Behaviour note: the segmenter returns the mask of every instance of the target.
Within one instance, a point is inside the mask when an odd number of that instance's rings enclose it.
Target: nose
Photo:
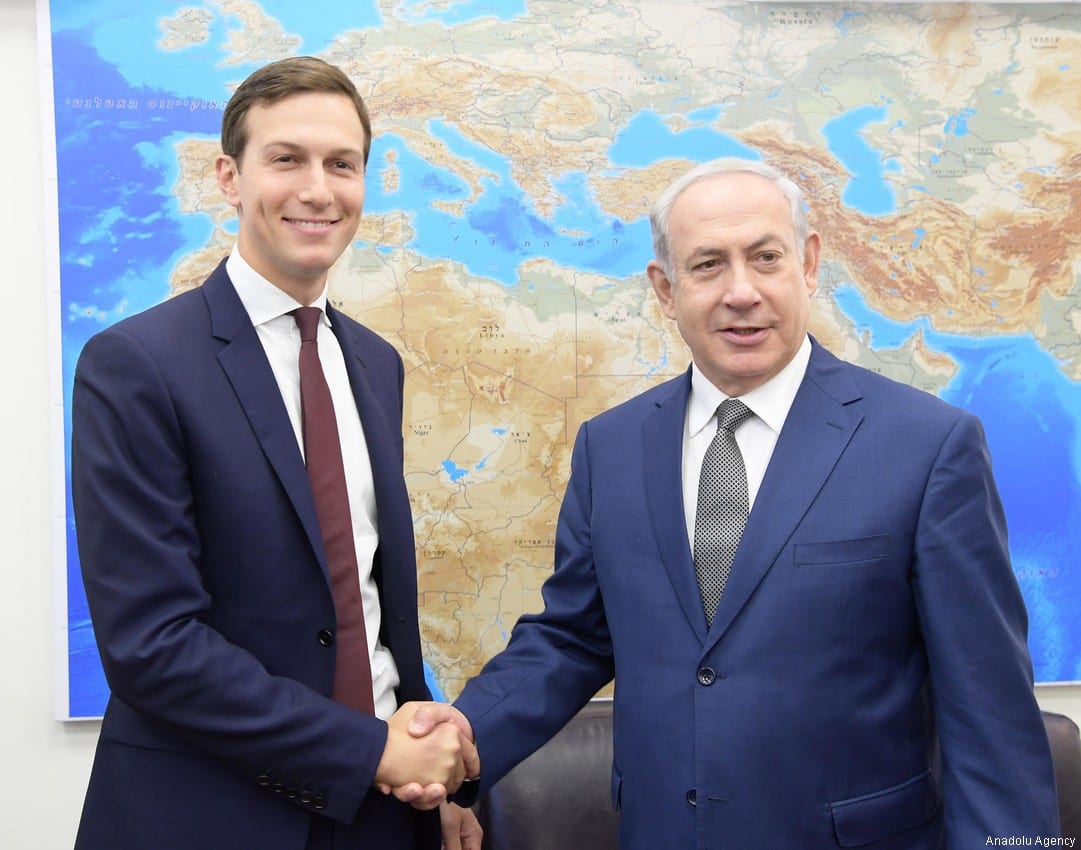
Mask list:
[[[726,306],[736,309],[744,309],[755,305],[760,297],[758,290],[753,277],[746,265],[739,263],[733,265],[732,270],[724,290],[724,302]]]
[[[333,194],[325,172],[322,167],[314,166],[304,171],[303,183],[298,194],[300,201],[319,207],[325,207],[333,201]]]

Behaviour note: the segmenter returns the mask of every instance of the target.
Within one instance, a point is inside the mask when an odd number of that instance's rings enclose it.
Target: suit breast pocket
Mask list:
[[[888,533],[859,538],[795,544],[793,556],[796,567],[819,568],[869,566],[886,558]]]

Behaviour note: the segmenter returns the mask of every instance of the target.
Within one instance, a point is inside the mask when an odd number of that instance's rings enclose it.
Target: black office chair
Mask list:
[[[1043,716],[1051,748],[1055,768],[1059,807],[1063,838],[1081,839],[1081,734],[1076,724],[1069,718],[1062,715],[1044,711]]]
[[[508,774],[477,806],[477,815],[485,831],[484,850],[616,850],[618,842],[618,817],[611,804],[612,710],[611,700],[593,700],[556,736]],[[1053,756],[1063,838],[1081,838],[1081,735],[1075,722],[1060,714],[1042,712]]]
[[[612,727],[612,706],[610,700],[593,700],[553,738],[504,777],[477,805],[477,816],[484,830],[484,850],[618,850],[618,818],[611,801]]]

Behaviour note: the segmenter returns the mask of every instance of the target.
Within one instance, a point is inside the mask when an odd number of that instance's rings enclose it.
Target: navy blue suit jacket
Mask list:
[[[556,536],[555,571],[543,587],[544,612],[519,619],[507,648],[468,683],[456,704],[471,720],[482,760],[481,792],[552,734],[613,674],[615,678],[613,792],[624,850],[715,848],[975,848],[990,836],[1059,835],[1051,758],[1033,690],[1025,608],[1009,562],[1005,524],[981,426],[975,417],[928,395],[836,359],[817,344],[761,485],[712,626],[707,629],[682,508],[681,455],[689,372],[600,415],[580,428]]]
[[[325,644],[336,623],[323,548],[302,456],[267,357],[222,264],[204,284],[93,336],[79,358],[73,396],[72,486],[80,559],[94,629],[112,696],[106,709],[77,844],[79,850],[246,848],[302,850],[315,814],[340,822],[349,848],[439,847],[438,817],[420,814],[369,789],[388,734],[384,723],[330,700],[336,651]],[[424,681],[417,617],[416,569],[410,507],[402,473],[402,361],[388,343],[331,308],[327,310],[342,350],[369,448],[378,507],[379,546],[374,564],[382,611],[382,642],[393,652],[401,677],[399,700],[431,698]]]

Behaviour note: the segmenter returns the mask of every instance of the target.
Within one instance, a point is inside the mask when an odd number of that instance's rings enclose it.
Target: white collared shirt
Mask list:
[[[400,681],[396,664],[389,650],[379,643],[381,616],[378,592],[372,573],[373,559],[378,543],[377,508],[372,470],[363,428],[349,381],[342,351],[326,313],[326,289],[311,305],[323,310],[318,333],[319,357],[332,395],[342,451],[359,573],[373,683],[376,716],[386,720],[397,708],[395,691]],[[255,328],[274,375],[291,422],[302,458],[304,454],[299,369],[300,332],[290,312],[302,304],[255,272],[234,247],[227,261],[226,269],[243,306]]]
[[[735,436],[747,470],[749,505],[752,509],[779,435],[806,371],[811,351],[810,339],[806,337],[791,361],[773,378],[740,398],[755,415],[744,422],[736,431]],[[689,542],[693,551],[694,531],[701,466],[706,452],[716,433],[716,409],[728,396],[712,384],[699,369],[697,365],[692,363],[691,390],[688,402],[683,439],[682,466],[683,500]]]

